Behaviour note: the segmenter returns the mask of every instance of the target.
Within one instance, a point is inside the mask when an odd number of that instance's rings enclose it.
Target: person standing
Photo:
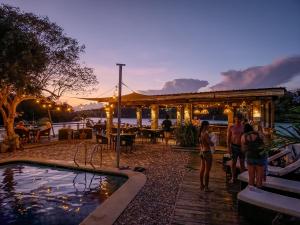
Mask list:
[[[210,147],[214,145],[214,144],[210,139],[208,131],[209,127],[209,122],[207,121],[202,121],[200,129],[200,135],[199,133],[200,141],[200,156],[201,160],[200,177],[200,189],[208,192],[212,191],[208,188],[209,182],[209,176],[212,165],[212,153],[210,149]]]
[[[248,124],[246,124],[244,128],[244,133],[242,136],[241,140],[242,148],[245,153],[247,161],[247,164],[249,176],[249,185],[250,189],[253,189],[255,185],[258,189],[262,187],[262,183],[264,179],[264,170],[266,158],[266,155],[263,153],[264,149],[263,137],[259,133],[254,131],[252,126]]]
[[[167,147],[168,145],[168,144],[171,134],[171,129],[172,123],[170,119],[169,121],[169,116],[167,113],[165,119],[162,123],[162,128],[164,132],[164,137],[166,145]]]
[[[241,137],[244,131],[244,127],[242,124],[242,116],[241,114],[237,114],[234,119],[235,119],[235,124],[231,126],[228,128],[227,137],[227,142],[228,152],[231,156],[232,160],[231,169],[232,178],[230,182],[231,183],[235,183],[236,181],[237,174],[236,173],[236,168],[237,160],[239,159],[240,166],[240,170],[241,172],[245,171],[245,158],[244,154],[241,149]]]

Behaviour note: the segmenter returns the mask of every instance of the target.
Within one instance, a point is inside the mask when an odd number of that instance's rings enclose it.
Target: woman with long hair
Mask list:
[[[242,148],[246,155],[248,172],[249,174],[249,184],[250,188],[254,188],[255,185],[257,188],[261,188],[264,177],[264,169],[266,157],[264,153],[264,147],[263,138],[259,133],[254,131],[252,126],[250,124],[246,124],[244,127],[244,133],[241,138],[241,140]]]
[[[210,148],[210,147],[214,145],[214,144],[210,139],[208,131],[209,127],[209,122],[204,120],[201,124],[199,138],[200,136],[200,156],[201,160],[200,179],[200,186],[201,190],[208,192],[210,191],[208,187],[209,183],[209,175],[212,165],[212,154]]]

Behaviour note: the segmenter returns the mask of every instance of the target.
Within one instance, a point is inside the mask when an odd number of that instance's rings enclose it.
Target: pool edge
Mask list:
[[[17,157],[19,158],[7,159],[8,160],[2,159],[0,160],[0,164],[6,163],[21,162],[35,163],[53,166],[60,166],[68,168],[80,170],[102,172],[114,175],[126,176],[129,179],[119,188],[107,199],[99,206],[86,217],[79,225],[112,225],[126,208],[145,184],[147,177],[142,173],[136,172],[129,170],[120,170],[116,168],[112,168],[106,167],[93,169],[91,165],[84,165],[80,164],[80,168],[76,166],[73,161],[51,160],[38,159],[34,159],[22,157]]]

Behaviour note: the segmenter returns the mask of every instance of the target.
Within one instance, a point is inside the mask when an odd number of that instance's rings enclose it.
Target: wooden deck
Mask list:
[[[188,169],[189,169],[185,176],[184,180],[179,191],[171,224],[176,225],[197,225],[201,224],[206,225],[250,225],[250,223],[246,221],[238,214],[237,210],[236,195],[239,190],[239,185],[228,186],[226,183],[225,173],[222,168],[222,164],[220,162],[222,154],[215,154],[213,167],[211,172],[210,187],[214,192],[208,193],[201,191],[200,190],[199,171],[200,165],[200,160],[196,153],[191,158]]]

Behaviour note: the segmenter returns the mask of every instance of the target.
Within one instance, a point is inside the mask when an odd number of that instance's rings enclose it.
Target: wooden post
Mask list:
[[[142,108],[141,107],[137,107],[136,110],[137,123],[137,127],[142,127]]]
[[[270,128],[274,128],[275,126],[275,105],[273,101],[274,100],[271,100],[270,105]]]
[[[266,127],[265,120],[265,105],[263,101],[261,103],[261,120],[263,128]]]
[[[184,107],[184,122],[186,123],[190,123],[192,118],[192,105],[190,104],[185,104]]]
[[[155,104],[153,105],[151,105],[151,129],[158,129],[158,122],[159,110],[159,106]]]
[[[270,103],[268,100],[265,104],[265,126],[266,128],[270,128]]]
[[[49,108],[48,111],[48,115],[49,121],[51,124],[51,128],[53,135],[54,138],[55,136],[55,132],[54,131],[52,119],[51,114]]]
[[[180,104],[180,106],[177,106],[176,116],[177,126],[180,126],[182,124],[183,116],[183,108]]]
[[[113,107],[110,106],[112,105],[108,105],[108,107],[107,105],[105,109],[106,115],[106,135],[109,139],[110,138],[110,134],[112,129],[113,121]]]
[[[232,109],[231,111],[227,113],[228,121],[228,127],[232,125],[233,125],[234,121],[234,112]]]

